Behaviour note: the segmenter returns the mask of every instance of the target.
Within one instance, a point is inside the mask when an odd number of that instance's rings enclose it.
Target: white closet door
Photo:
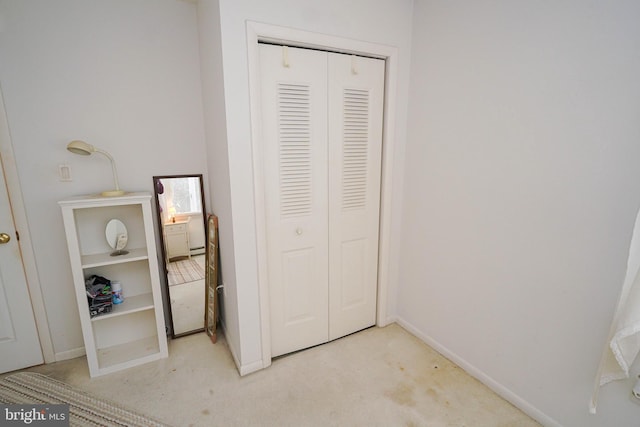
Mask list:
[[[34,317],[19,245],[16,236],[16,231],[5,181],[3,167],[0,161],[0,232],[5,234],[0,242],[0,373],[11,371],[43,363],[43,357]],[[4,127],[6,122],[0,124],[3,128],[1,138],[8,134],[8,128]],[[0,114],[4,114],[3,107],[0,103]]]
[[[329,116],[329,308],[329,335],[332,340],[374,325],[376,316],[379,219],[384,75],[385,64],[383,60],[330,53],[328,58]]]
[[[270,297],[272,355],[276,356],[328,341],[328,284],[327,139],[327,53],[310,50],[260,44],[260,55],[262,118],[264,141],[263,151],[265,184],[267,241]]]

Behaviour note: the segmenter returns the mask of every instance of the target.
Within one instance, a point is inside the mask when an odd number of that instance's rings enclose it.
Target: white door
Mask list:
[[[287,48],[260,44],[263,128],[265,138],[264,153],[267,237],[269,280],[270,287],[272,355],[276,356],[328,341],[328,303],[327,178],[327,63],[326,56],[311,50]]]
[[[260,53],[262,118],[264,141],[263,151],[266,204],[267,263],[270,292],[272,357],[329,341],[375,324],[377,277],[378,222],[384,61],[318,51],[260,44]]]
[[[385,64],[382,60],[337,54],[328,55],[329,98],[329,201],[329,339],[333,340],[375,324],[376,317],[380,195],[384,72]]]
[[[0,373],[11,371],[43,363],[43,359],[25,276],[14,224],[1,162],[0,163]]]

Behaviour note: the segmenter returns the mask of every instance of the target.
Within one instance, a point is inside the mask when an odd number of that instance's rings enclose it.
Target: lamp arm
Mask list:
[[[119,183],[118,178],[115,162],[112,156],[107,152],[103,150],[94,147],[95,152],[103,154],[105,156],[110,160],[112,168],[114,179],[115,185],[115,189],[116,191],[120,191]]]

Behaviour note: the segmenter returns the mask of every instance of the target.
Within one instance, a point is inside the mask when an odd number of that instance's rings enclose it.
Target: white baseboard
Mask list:
[[[231,354],[237,369],[240,373],[240,363],[236,355],[236,351],[233,345],[227,337],[229,336],[225,323],[220,318],[220,325],[222,328],[225,339],[226,342]]]
[[[237,354],[236,350],[233,346],[228,340],[224,340],[226,341],[234,363],[236,364],[236,368],[241,377],[260,370],[265,368],[263,361],[259,360],[248,364],[249,365],[242,365],[239,360]],[[220,326],[222,326],[222,332],[226,338],[230,335],[227,334],[227,328],[223,321],[220,321]]]
[[[222,328],[225,335],[225,340],[230,351],[235,364],[240,376],[244,376],[262,369],[265,368],[263,361],[259,360],[246,365],[242,365],[237,357],[237,353],[230,340],[226,339],[228,336],[226,326],[222,320],[220,323]]]
[[[72,359],[83,356],[86,354],[85,349],[84,347],[81,347],[73,349],[67,351],[56,353],[55,354],[55,361],[57,362]]]
[[[244,376],[263,369],[264,368],[264,364],[262,360],[258,360],[249,364],[243,365],[240,366],[239,371],[241,376]]]
[[[497,394],[540,423],[545,426],[550,427],[562,427],[561,424],[544,413],[503,385],[490,377],[485,373],[451,351],[432,338],[422,333],[418,328],[401,318],[397,318],[396,323],[423,341],[428,345],[448,359],[460,367],[466,372],[484,384]]]

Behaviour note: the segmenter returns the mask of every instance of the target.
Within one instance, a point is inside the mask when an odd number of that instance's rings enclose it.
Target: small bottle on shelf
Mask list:
[[[121,282],[117,281],[111,281],[112,297],[112,303],[115,304],[121,304],[124,300],[124,299]]]

